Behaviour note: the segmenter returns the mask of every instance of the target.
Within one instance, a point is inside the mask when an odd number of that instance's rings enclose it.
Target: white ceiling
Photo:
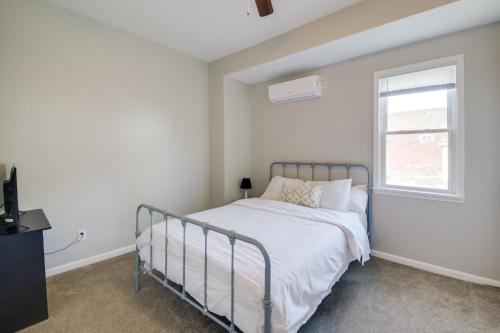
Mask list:
[[[197,58],[207,61],[211,61],[259,43],[341,9],[359,2],[362,0],[273,0],[274,14],[263,18],[259,17],[256,9],[255,2],[251,0],[251,16],[246,16],[247,0],[46,0],[49,2],[140,36],[173,48]]]

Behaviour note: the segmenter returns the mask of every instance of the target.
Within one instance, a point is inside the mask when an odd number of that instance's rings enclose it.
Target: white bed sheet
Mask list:
[[[323,298],[329,294],[333,285],[345,271],[352,260],[358,259],[363,262],[369,259],[369,243],[359,213],[307,208],[279,201],[255,198],[236,201],[229,205],[189,215],[193,219],[206,222],[257,239],[266,249],[271,259],[271,278],[272,322],[273,332],[296,332],[312,315]],[[235,247],[235,324],[245,332],[261,332],[263,325],[264,262],[260,251],[251,245],[237,241]],[[209,231],[208,240],[208,309],[214,313],[230,318],[230,249],[228,237]],[[204,238],[201,228],[188,224],[186,228],[186,291],[199,302],[203,304],[204,248]],[[171,219],[168,224],[168,278],[177,283],[182,283],[182,228],[179,220]],[[153,225],[153,267],[164,274],[165,259],[165,221]],[[149,245],[150,231],[148,227],[136,241],[141,258],[149,268]]]

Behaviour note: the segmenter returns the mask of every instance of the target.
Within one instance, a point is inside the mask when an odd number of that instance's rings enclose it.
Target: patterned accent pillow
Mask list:
[[[280,200],[294,204],[312,208],[318,208],[323,190],[323,186],[314,186],[312,187],[305,184],[297,185],[294,186],[292,185],[283,184],[282,191],[280,196]]]

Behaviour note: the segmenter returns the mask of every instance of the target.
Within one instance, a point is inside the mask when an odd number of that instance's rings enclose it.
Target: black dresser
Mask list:
[[[20,218],[20,222],[16,225],[9,223],[0,218],[0,332],[13,332],[42,321],[48,318],[45,271],[43,235],[43,230],[51,229],[51,227],[42,209],[25,212]]]

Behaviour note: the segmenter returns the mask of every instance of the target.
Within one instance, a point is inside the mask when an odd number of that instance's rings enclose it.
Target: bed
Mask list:
[[[347,269],[350,262],[357,259],[363,263],[369,259],[370,203],[363,213],[318,208],[313,209],[275,200],[254,198],[239,200],[228,205],[181,217],[147,205],[140,205],[137,212],[136,235],[137,252],[136,269],[136,292],[140,287],[140,272],[144,271],[183,299],[229,331],[264,332],[296,332],[312,315],[324,297],[330,293],[332,287]],[[370,190],[370,179],[368,169],[360,164],[276,162],[271,165],[271,177],[275,165],[281,165],[284,171],[287,165],[297,166],[297,178],[299,168],[306,166],[311,167],[313,180],[315,168],[322,167],[328,168],[328,178],[331,179],[330,169],[341,166],[346,168],[348,178],[351,168],[361,168],[367,172],[368,194]],[[147,228],[139,230],[141,209],[150,214]],[[155,213],[162,218],[153,224]]]

